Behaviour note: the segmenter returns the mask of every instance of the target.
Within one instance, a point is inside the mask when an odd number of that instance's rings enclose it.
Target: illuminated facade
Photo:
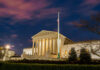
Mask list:
[[[23,51],[22,56],[21,54],[22,59],[27,58],[27,59],[31,59],[32,55],[32,48],[24,48]]]
[[[67,44],[63,46],[62,51],[63,51],[61,55],[64,56],[61,58],[68,58],[69,54],[71,50],[71,48],[75,48],[76,54],[77,52],[77,57],[79,57],[80,53],[80,49],[83,48],[85,48],[87,51],[88,52],[91,54],[91,58],[93,59],[100,60],[100,40],[89,40],[91,41],[86,41],[76,42],[71,44]]]
[[[27,48],[23,49],[23,54],[28,55],[32,55],[32,48]]]
[[[15,55],[15,51],[11,50],[10,49],[6,52],[6,49],[4,47],[0,47],[0,51],[1,55],[0,53],[0,59],[1,59],[5,56],[5,52],[6,53],[8,58],[9,58]]]
[[[46,59],[57,58],[58,51],[57,44],[57,40],[58,36],[57,38],[58,34],[57,36],[58,33],[53,31],[49,31],[43,30],[41,31],[32,37],[32,40],[33,44],[32,48],[28,48],[23,50],[24,54],[27,54],[23,56],[24,58],[31,59]],[[93,59],[100,59],[100,41],[98,40],[88,41],[74,42],[66,37],[64,35],[60,34],[60,58],[63,59],[68,58],[71,48],[75,48],[76,54],[77,52],[77,57],[79,57],[80,53],[80,49],[82,48],[86,48],[87,51],[91,53],[92,60]]]
[[[33,44],[32,51],[32,55],[35,57],[37,57],[46,58],[44,57],[49,58],[57,58],[58,50],[57,46],[57,42],[58,34],[57,36],[58,33],[53,31],[49,31],[43,30],[42,31],[38,33],[32,37]],[[64,44],[71,43],[72,43],[72,41],[66,37],[61,34],[60,33],[60,55],[62,50],[61,49],[64,45]]]

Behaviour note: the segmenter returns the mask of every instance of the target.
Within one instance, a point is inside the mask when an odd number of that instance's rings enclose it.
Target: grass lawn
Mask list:
[[[23,63],[0,63],[0,70],[100,70],[100,65],[86,65],[72,64],[39,64],[35,63],[31,64]]]

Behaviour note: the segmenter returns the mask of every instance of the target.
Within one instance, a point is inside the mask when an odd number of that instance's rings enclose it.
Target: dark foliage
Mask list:
[[[8,63],[16,63],[21,64],[19,63],[32,64],[36,64],[34,63],[39,64],[80,64],[80,60],[79,62],[78,60],[74,62],[70,62],[70,63],[67,61],[68,62],[64,61],[56,61],[44,60],[31,60],[23,59],[25,60],[20,60],[12,61],[14,60],[10,61],[5,61]],[[95,64],[99,65],[97,64],[100,64],[100,61],[98,60],[91,60],[91,62],[89,63],[86,62],[85,64],[89,64],[90,65]],[[81,64],[83,64],[82,62]]]
[[[16,63],[28,63],[32,64],[33,63],[46,64],[66,64],[66,61],[57,61],[45,60],[29,60],[25,59],[23,60],[13,61],[9,61],[7,62]]]
[[[1,67],[0,65],[0,70],[100,70],[100,65],[85,65],[71,64],[59,64],[61,65],[57,64],[32,64],[18,63],[3,63]]]
[[[77,60],[77,55],[75,49],[76,48],[71,48],[71,52],[69,53],[68,62],[71,63],[75,63]]]
[[[80,59],[80,63],[83,63],[81,64],[86,63],[90,63],[91,61],[91,56],[89,52],[84,48],[82,48],[80,52],[80,57],[79,55]]]

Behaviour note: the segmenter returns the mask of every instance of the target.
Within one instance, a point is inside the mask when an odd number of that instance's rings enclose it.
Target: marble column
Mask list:
[[[48,53],[50,53],[50,39],[48,37]]]
[[[50,52],[52,55],[53,51],[53,39],[51,37],[50,42]]]
[[[43,54],[43,39],[41,39],[41,57]]]
[[[32,54],[34,57],[34,39],[33,42]]]
[[[37,39],[35,42],[35,57],[37,53]]]
[[[39,44],[39,39],[38,42],[38,57],[39,55],[39,47],[40,49]]]
[[[38,56],[40,56],[40,40],[38,40]]]
[[[44,54],[44,40],[42,38],[42,57]]]
[[[45,39],[42,39],[42,56],[46,55],[45,54]]]
[[[35,55],[37,55],[37,39],[36,42],[35,51]]]
[[[52,40],[50,38],[49,42],[49,46],[50,52],[51,55],[52,47]]]
[[[34,39],[34,56],[36,52],[36,41]]]
[[[44,56],[46,53],[46,39],[44,39]]]
[[[46,53],[48,53],[48,39],[46,39]]]
[[[42,55],[41,46],[42,48],[41,43],[41,38],[39,41],[39,55],[40,57]]]
[[[38,51],[39,53],[38,47],[39,49],[39,43],[37,39],[37,57],[38,55]]]
[[[53,55],[53,37],[51,40],[51,52]]]
[[[53,39],[53,54],[55,54],[55,39]]]

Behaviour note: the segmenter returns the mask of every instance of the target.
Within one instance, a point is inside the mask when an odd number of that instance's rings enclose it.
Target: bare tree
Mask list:
[[[90,46],[91,49],[91,53],[100,57],[100,44],[96,46]]]
[[[100,13],[96,13],[96,14],[90,16],[90,20],[80,20],[80,22],[78,23],[73,23],[74,26],[81,28],[85,30],[87,30],[100,35]],[[91,52],[96,55],[100,57],[100,44],[97,46],[96,47],[94,50],[94,46],[91,45],[90,48],[91,48]]]
[[[91,53],[99,57],[100,57],[100,44],[99,43],[93,44],[93,42],[89,42],[91,43],[85,44],[85,47],[90,47],[90,49]]]
[[[77,27],[82,28],[89,31],[93,32],[97,34],[100,34],[100,13],[96,13],[98,14],[92,15],[90,16],[90,20],[82,19],[81,19],[79,23],[75,24],[73,22],[73,26],[74,25]]]

